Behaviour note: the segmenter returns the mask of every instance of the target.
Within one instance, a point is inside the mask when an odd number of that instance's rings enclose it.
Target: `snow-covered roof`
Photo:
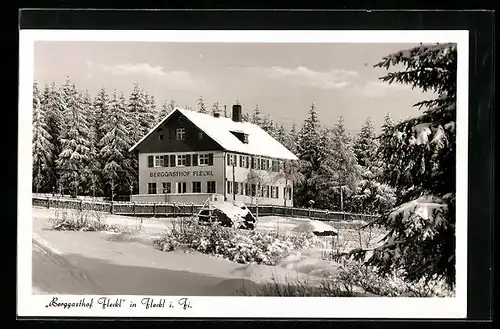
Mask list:
[[[296,156],[279,142],[258,126],[248,122],[234,122],[231,118],[219,117],[184,109],[176,108],[136,143],[129,151],[133,151],[137,147],[172,115],[178,111],[182,114],[196,126],[220,145],[227,151],[232,152],[263,156],[288,160],[299,160]],[[242,132],[248,135],[248,144],[241,141],[230,132]]]

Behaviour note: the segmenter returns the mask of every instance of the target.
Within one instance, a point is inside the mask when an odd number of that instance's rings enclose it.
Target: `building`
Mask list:
[[[242,112],[240,105],[233,105],[232,118],[222,117],[218,114],[211,115],[177,108],[154,127],[129,150],[138,154],[139,168],[139,194],[131,196],[131,200],[137,202],[168,202],[201,204],[209,200],[218,200],[239,201],[249,204],[293,206],[293,185],[288,174],[287,165],[298,159],[295,155],[258,126],[241,120]]]

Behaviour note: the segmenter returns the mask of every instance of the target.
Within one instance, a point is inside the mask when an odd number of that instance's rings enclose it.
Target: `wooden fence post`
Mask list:
[[[136,213],[136,204],[137,203],[133,202],[133,214],[135,217]]]
[[[50,197],[48,197],[47,200],[47,207],[49,210],[50,206]]]

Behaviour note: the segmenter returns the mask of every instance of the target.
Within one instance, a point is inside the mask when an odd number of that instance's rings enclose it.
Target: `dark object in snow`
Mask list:
[[[313,233],[317,236],[336,236],[338,233],[332,230],[330,231],[313,231]]]
[[[217,202],[210,202],[198,215],[199,222],[205,224],[217,222],[226,227],[231,227],[254,230],[255,229],[256,219],[247,207],[242,203],[235,203],[221,201]]]
[[[334,236],[338,235],[338,231],[334,228],[327,224],[314,220],[310,220],[306,222],[299,225],[294,228],[293,229],[294,232],[311,232],[317,236]]]

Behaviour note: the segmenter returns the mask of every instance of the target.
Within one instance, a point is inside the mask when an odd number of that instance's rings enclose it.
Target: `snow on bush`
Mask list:
[[[244,264],[253,263],[269,265],[275,265],[294,251],[320,245],[322,241],[311,233],[277,232],[266,232],[239,230],[234,228],[224,227],[216,223],[208,226],[200,225],[193,221],[182,219],[177,222],[174,220],[172,228],[163,234],[161,238],[155,240],[154,242],[158,247],[164,251],[171,251],[181,246],[184,246],[206,254],[212,254],[221,256],[231,261]]]
[[[54,216],[49,218],[50,227],[52,230],[67,231],[102,231],[107,230],[109,226],[105,224],[103,214],[100,212],[63,209],[61,210],[56,210]]]

